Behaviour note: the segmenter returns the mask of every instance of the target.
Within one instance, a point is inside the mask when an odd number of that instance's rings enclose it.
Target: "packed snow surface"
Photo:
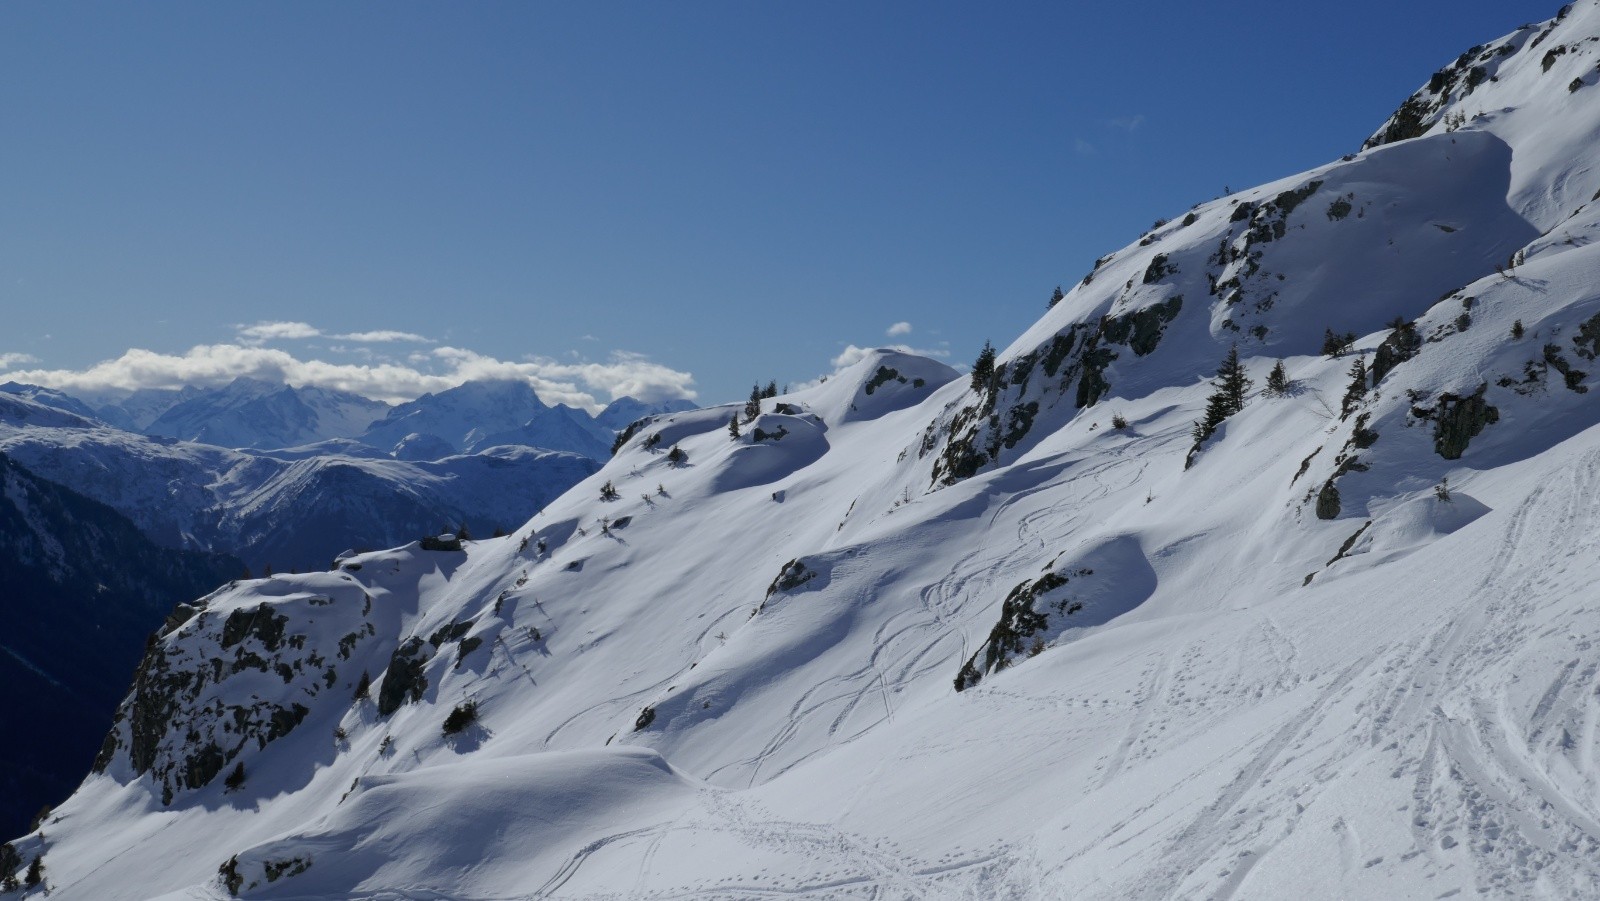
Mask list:
[[[976,378],[912,355],[879,350],[819,386],[768,400],[749,420],[737,406],[660,414],[636,429],[611,461],[505,539],[421,544],[342,558],[333,572],[236,582],[203,600],[153,644],[94,774],[18,851],[42,855],[57,896],[72,898],[981,898],[1592,897],[1600,895],[1600,506],[1600,420],[1590,375],[1600,351],[1600,182],[1591,137],[1600,119],[1600,4],[1591,1],[1470,52],[1435,79],[1360,155],[1208,204],[1110,257]],[[1252,385],[1240,410],[1196,443],[1217,363],[1236,344]],[[1279,359],[1289,384],[1262,390]]]

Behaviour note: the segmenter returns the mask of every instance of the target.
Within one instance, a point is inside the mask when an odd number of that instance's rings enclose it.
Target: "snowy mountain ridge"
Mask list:
[[[141,434],[245,450],[283,450],[337,440],[358,440],[389,454],[408,441],[412,460],[422,437],[435,452],[430,460],[507,444],[517,444],[605,459],[616,432],[647,416],[694,408],[694,403],[682,399],[648,404],[626,396],[615,399],[597,415],[564,405],[546,406],[527,382],[518,380],[477,380],[394,407],[348,392],[241,377],[219,388],[145,389],[134,393],[98,396],[89,403],[57,390],[12,382],[0,386],[0,391]]]
[[[241,377],[226,386],[178,402],[140,430],[146,434],[234,448],[282,448],[357,435],[388,412],[389,405],[353,394],[310,386],[295,388],[288,385]]]
[[[1358,155],[1193,209],[1102,262],[1022,336],[968,376],[926,358],[878,350],[821,385],[760,403],[667,413],[632,428],[615,457],[504,539],[416,544],[343,558],[334,571],[238,581],[181,610],[147,654],[92,775],[17,852],[40,857],[57,895],[90,898],[926,897],[981,898],[1583,897],[1600,894],[1600,676],[1595,592],[1600,430],[1591,374],[1600,351],[1599,144],[1600,3],[1589,0],[1467,54],[1422,88]]]
[[[34,472],[107,505],[128,517],[156,544],[167,547],[232,553],[254,567],[321,568],[344,548],[385,546],[450,527],[465,526],[485,534],[500,526],[508,529],[598,467],[591,458],[525,447],[490,447],[479,453],[424,461],[398,461],[360,444],[335,441],[271,452],[240,452],[210,445],[139,435],[0,392],[0,449]]]

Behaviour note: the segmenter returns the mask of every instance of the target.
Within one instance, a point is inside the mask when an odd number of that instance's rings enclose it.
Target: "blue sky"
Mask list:
[[[797,382],[824,374],[847,347],[899,342],[968,363],[986,337],[1003,346],[1041,314],[1054,285],[1071,286],[1097,258],[1196,202],[1310,167],[1351,151],[1431,72],[1464,51],[1560,7],[1475,0],[1298,4],[1244,0],[1219,4],[919,3],[10,3],[0,6],[0,280],[0,367],[72,385],[153,384],[273,371],[396,397],[476,374],[524,373],[562,400],[694,391],[704,403],[736,399],[755,381]]]

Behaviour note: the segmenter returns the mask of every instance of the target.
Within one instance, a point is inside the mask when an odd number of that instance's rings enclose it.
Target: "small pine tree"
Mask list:
[[[357,700],[364,699],[369,696],[370,688],[370,675],[365,671],[363,671],[355,689],[353,697]]]
[[[1048,305],[1051,309],[1062,300],[1064,299],[1064,293],[1061,287],[1059,285],[1055,287]]]
[[[30,889],[38,886],[43,882],[44,868],[42,861],[42,854],[35,854],[30,864],[25,877],[25,883]]]
[[[1202,419],[1196,422],[1192,432],[1196,448],[1213,435],[1222,422],[1230,415],[1230,405],[1226,394],[1219,389],[1208,397],[1206,409]]]
[[[778,394],[778,387],[775,380],[769,380],[769,382],[763,390],[762,395],[763,398],[775,398]]]
[[[1111,421],[1113,429],[1118,430],[1124,430],[1128,428],[1128,423],[1125,417],[1119,412],[1113,414]]]
[[[251,570],[248,566],[245,565],[242,576],[242,580],[252,580],[254,577]]]
[[[1326,330],[1321,350],[1323,356],[1336,357],[1350,351],[1357,337],[1353,332],[1335,333],[1331,328]]]
[[[1330,328],[1326,329],[1321,349],[1321,353],[1326,356],[1332,357],[1338,355],[1341,347],[1338,335]]]
[[[1218,378],[1217,387],[1226,397],[1228,411],[1227,416],[1241,411],[1244,407],[1247,393],[1253,383],[1248,377],[1245,369],[1239,359],[1237,345],[1232,345],[1217,373]]]
[[[455,707],[444,721],[442,728],[443,734],[447,736],[457,734],[465,730],[478,720],[478,706],[476,701],[468,701]]]
[[[687,462],[688,456],[676,443],[669,451],[667,457],[668,463],[674,466],[679,466]]]
[[[272,567],[270,563],[264,565],[263,570],[263,578],[271,578],[273,574]]]
[[[12,892],[17,891],[20,887],[16,874],[17,869],[22,865],[21,856],[10,843],[2,843],[0,847],[0,891]]]
[[[759,385],[755,385],[752,389],[751,393],[744,407],[744,414],[746,422],[752,421],[761,414],[761,401],[763,398],[762,390]]]
[[[1218,370],[1213,392],[1208,398],[1205,412],[1201,420],[1195,422],[1192,432],[1194,446],[1190,453],[1189,462],[1204,442],[1211,437],[1226,418],[1242,411],[1248,391],[1252,384],[1238,356],[1237,345],[1233,345]]]
[[[1341,411],[1341,418],[1346,418],[1358,408],[1366,396],[1368,372],[1363,357],[1357,357],[1349,370],[1351,381],[1342,400]]]
[[[1511,328],[1511,336],[1513,340],[1518,340],[1522,339],[1525,333],[1525,329],[1520,319],[1515,320]]]
[[[995,350],[987,339],[971,370],[971,386],[974,391],[986,391],[993,378],[995,366]]]
[[[1267,393],[1274,396],[1283,396],[1287,394],[1291,387],[1283,362],[1279,359],[1268,375],[1265,386]]]
[[[1445,477],[1434,489],[1435,498],[1443,502],[1452,502],[1452,496],[1448,484],[1448,477]]]
[[[226,778],[224,784],[227,791],[231,792],[242,788],[246,781],[246,775],[244,765],[241,760]]]
[[[740,437],[740,433],[737,412],[730,419],[728,429],[731,438],[736,440]]]
[[[472,540],[472,537],[465,523],[463,523],[455,532],[457,539],[463,541]]]
[[[601,487],[599,495],[602,500],[610,501],[618,499],[620,495],[612,482],[609,480]]]

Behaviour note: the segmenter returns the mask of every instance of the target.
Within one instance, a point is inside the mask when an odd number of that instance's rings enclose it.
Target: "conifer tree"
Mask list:
[[[354,699],[363,699],[368,697],[370,689],[370,675],[365,671],[363,671],[356,687],[354,694]]]
[[[243,762],[241,760],[226,778],[224,783],[227,791],[234,791],[242,788],[246,780],[246,775]]]
[[[1337,357],[1350,350],[1356,338],[1355,333],[1336,333],[1330,328],[1325,330],[1321,351],[1324,356]]]
[[[1205,441],[1212,436],[1225,419],[1241,411],[1244,407],[1246,395],[1252,384],[1238,356],[1237,345],[1233,345],[1218,370],[1213,392],[1208,398],[1203,418],[1195,422],[1193,430],[1194,445],[1186,462],[1186,468],[1193,460],[1194,455]]]
[[[1342,400],[1341,413],[1341,418],[1346,418],[1358,408],[1365,397],[1367,392],[1367,369],[1363,357],[1358,356],[1353,363],[1349,371],[1351,381]]]
[[[985,391],[993,377],[995,364],[995,350],[987,339],[972,368],[971,375],[971,386],[974,391]]]
[[[1291,386],[1283,362],[1278,360],[1266,379],[1265,389],[1268,393],[1274,396],[1282,396],[1288,393]]]
[[[0,891],[12,892],[18,890],[20,886],[16,874],[17,869],[21,866],[21,857],[10,843],[2,843],[0,847]]]
[[[1057,285],[1054,290],[1051,298],[1048,306],[1052,308],[1064,298],[1064,293],[1061,287]]]
[[[1217,389],[1226,396],[1227,415],[1231,415],[1244,409],[1246,395],[1253,383],[1248,377],[1244,368],[1239,359],[1236,343],[1230,349],[1217,373]]]
[[[42,862],[42,854],[35,854],[29,867],[25,879],[25,884],[30,888],[39,886],[43,880],[44,866]]]
[[[752,390],[743,410],[745,420],[747,423],[754,420],[761,412],[761,401],[763,397],[761,386],[759,384],[752,387]]]
[[[738,418],[738,414],[736,412],[730,419],[728,430],[731,438],[736,439],[740,437]]]
[[[762,393],[762,398],[775,398],[778,394],[778,388],[775,380],[769,380],[769,382]]]

